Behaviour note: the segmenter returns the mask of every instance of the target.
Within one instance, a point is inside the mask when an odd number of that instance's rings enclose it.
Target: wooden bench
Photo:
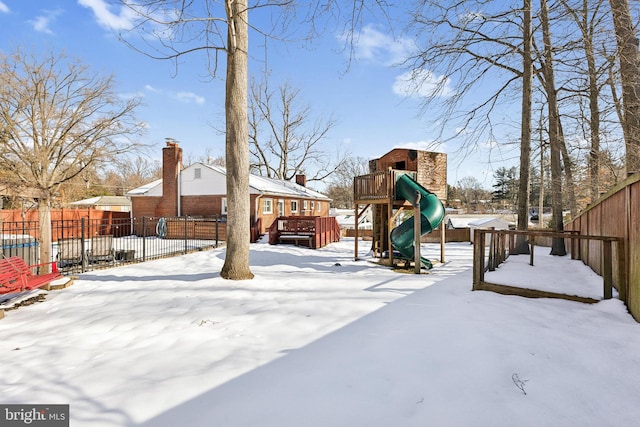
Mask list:
[[[22,258],[14,256],[4,259],[0,259],[0,294],[10,293],[36,289],[44,286],[55,280],[63,277],[58,271],[56,262],[46,263],[28,266]],[[35,274],[31,271],[47,265],[51,265],[51,273]]]
[[[311,247],[313,241],[314,235],[294,234],[281,234],[277,237],[282,244],[286,241],[293,241],[296,246],[299,246],[299,242],[306,242],[306,246]]]

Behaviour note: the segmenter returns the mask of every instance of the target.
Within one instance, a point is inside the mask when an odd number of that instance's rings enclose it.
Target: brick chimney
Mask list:
[[[296,184],[306,187],[306,175],[302,174],[298,174],[300,175],[296,175]]]
[[[156,211],[156,215],[161,217],[174,216],[178,216],[178,182],[179,172],[183,169],[182,160],[182,150],[176,141],[172,140],[167,140],[166,145],[162,150],[163,154],[162,172],[163,184],[163,193],[162,200],[158,205]]]

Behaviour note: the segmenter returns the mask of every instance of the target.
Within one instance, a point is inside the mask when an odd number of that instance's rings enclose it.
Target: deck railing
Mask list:
[[[339,241],[341,233],[340,227],[335,217],[327,217],[290,216],[286,217],[279,217],[274,221],[269,229],[269,244],[278,244],[286,242],[291,242],[304,245],[314,249],[326,246],[327,244]]]
[[[415,178],[416,173],[412,171],[397,170],[393,169],[375,172],[365,175],[354,177],[354,200],[364,203],[374,203],[382,201],[395,199],[395,188],[398,175],[409,174]]]
[[[386,199],[389,195],[389,173],[386,171],[381,171],[366,175],[354,177],[354,194],[356,200],[377,200]]]

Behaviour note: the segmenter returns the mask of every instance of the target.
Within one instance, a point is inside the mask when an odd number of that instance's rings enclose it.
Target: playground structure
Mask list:
[[[373,225],[372,248],[375,257],[384,258],[384,254],[388,254],[389,264],[394,266],[394,256],[408,261],[413,259],[416,274],[420,272],[421,266],[431,268],[431,262],[420,255],[420,241],[422,235],[432,232],[442,223],[445,213],[441,200],[446,199],[446,154],[406,149],[395,149],[380,158],[370,162],[371,174],[354,177],[354,196],[355,224],[368,207],[372,205],[373,215]],[[395,226],[398,216],[409,209],[420,213]],[[445,239],[444,226],[441,228],[441,261],[444,262],[444,243]],[[358,227],[355,231],[355,258],[358,259]]]

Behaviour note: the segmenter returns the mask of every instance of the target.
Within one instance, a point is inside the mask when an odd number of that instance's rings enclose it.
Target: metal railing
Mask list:
[[[219,217],[173,217],[169,218],[144,217],[138,218],[95,220],[84,218],[76,220],[52,220],[51,259],[41,261],[39,246],[43,243],[38,239],[39,229],[37,221],[4,222],[0,224],[1,257],[20,256],[29,265],[37,264],[41,262],[57,262],[60,271],[66,275],[131,263],[178,255],[218,247],[226,225]]]

